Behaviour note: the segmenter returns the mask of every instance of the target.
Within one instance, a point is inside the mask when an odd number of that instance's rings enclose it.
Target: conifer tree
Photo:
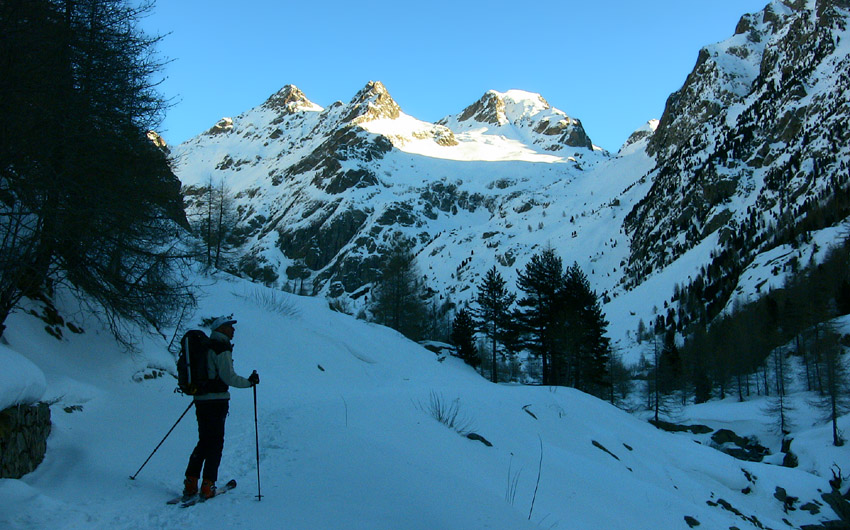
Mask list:
[[[428,314],[425,302],[425,294],[414,256],[409,249],[409,243],[403,238],[399,237],[393,241],[386,257],[381,278],[373,289],[372,312],[376,322],[393,328],[412,340],[422,340]]]
[[[675,334],[673,330],[665,330],[659,360],[658,370],[660,391],[665,394],[669,394],[682,387],[680,381],[682,369],[681,360],[678,349],[675,343]]]
[[[565,312],[564,328],[570,337],[571,350],[566,353],[572,359],[573,373],[572,383],[575,387],[601,396],[606,394],[608,365],[610,356],[610,339],[606,336],[608,323],[605,318],[599,299],[591,288],[588,279],[575,261],[565,274],[563,307]]]
[[[475,324],[471,312],[465,308],[460,308],[453,319],[451,335],[452,344],[457,348],[458,356],[471,366],[477,367],[481,362],[477,354],[475,343]]]
[[[556,336],[559,331],[560,319],[562,315],[559,296],[563,293],[564,277],[562,261],[552,248],[547,248],[537,254],[533,255],[523,271],[518,271],[517,288],[525,294],[517,300],[518,309],[515,315],[527,338],[526,347],[534,355],[540,357],[542,364],[542,383],[546,385],[557,384],[553,364],[557,364],[554,358],[558,353]]]
[[[190,217],[190,223],[195,233],[203,246],[197,252],[199,259],[203,261],[208,268],[224,269],[228,264],[228,260],[231,248],[228,241],[233,232],[233,228],[237,223],[238,217],[234,203],[234,196],[222,178],[217,184],[211,176],[202,188],[189,188],[184,191],[187,197],[187,208],[195,214]]]
[[[787,436],[791,431],[793,424],[789,415],[794,409],[787,398],[787,394],[786,390],[791,380],[790,373],[787,364],[787,353],[781,348],[777,348],[772,353],[769,360],[773,373],[775,382],[775,394],[769,401],[765,411],[768,414],[774,417],[777,430],[782,436]]]
[[[524,271],[518,271],[517,287],[526,295],[518,301],[517,320],[528,339],[526,345],[531,352],[541,358],[543,371],[543,384],[558,384],[569,385],[599,395],[607,395],[607,367],[610,355],[610,339],[606,337],[607,325],[600,302],[590,287],[587,278],[576,262],[564,272],[561,259],[550,247],[532,257]]]
[[[833,446],[841,446],[845,443],[838,428],[838,419],[850,411],[850,381],[843,358],[844,352],[840,340],[840,335],[836,330],[833,323],[821,324],[823,328],[819,341],[819,350],[821,354],[820,366],[824,381],[821,399],[815,403],[822,412],[825,420],[832,424]]]
[[[709,347],[708,333],[703,323],[698,323],[690,339],[685,344],[682,350],[683,368],[688,376],[693,387],[694,393],[694,402],[698,404],[706,402],[712,397],[713,383],[710,376],[710,367],[712,363],[713,350]]]
[[[621,358],[612,352],[608,360],[606,385],[608,389],[608,401],[613,405],[618,406],[621,402],[629,397],[633,390],[633,383],[631,371],[623,362]]]
[[[504,336],[509,326],[509,320],[511,313],[510,308],[516,298],[514,294],[509,292],[506,287],[506,283],[494,265],[486,274],[482,282],[478,287],[477,296],[473,299],[478,308],[474,313],[478,330],[490,340],[492,361],[491,382],[498,382],[497,367],[497,345]]]
[[[0,128],[0,182],[3,254],[0,264],[0,324],[21,298],[43,290],[57,280],[86,293],[86,298],[105,319],[120,340],[128,345],[126,322],[157,327],[169,322],[192,298],[181,276],[184,253],[176,237],[186,225],[178,183],[164,153],[149,140],[147,132],[157,124],[165,105],[156,91],[155,75],[161,65],[152,50],[158,39],[146,36],[138,27],[138,19],[154,5],[147,1],[132,3],[119,0],[11,0],[0,3],[0,121],[15,126]]]
[[[652,361],[651,370],[647,378],[647,398],[648,406],[653,412],[655,422],[659,422],[662,416],[670,416],[674,414],[679,404],[678,400],[672,398],[665,387],[668,383],[665,379],[665,363],[663,359],[664,343],[667,332],[659,319],[656,323],[650,348]]]

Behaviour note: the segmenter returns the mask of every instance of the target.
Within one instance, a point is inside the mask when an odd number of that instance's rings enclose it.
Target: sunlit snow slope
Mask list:
[[[323,299],[294,297],[224,277],[207,285],[193,324],[203,316],[233,312],[238,321],[234,355],[237,372],[245,374],[256,368],[263,379],[257,390],[262,498],[258,503],[252,391],[233,389],[221,478],[239,480],[239,488],[208,504],[185,510],[163,504],[181,488],[182,474],[195,437],[194,417],[189,413],[134,481],[129,480],[189,402],[175,393],[172,375],[146,380],[143,375],[174,368],[165,339],[150,339],[140,345],[141,353],[131,357],[119,351],[109,335],[90,322],[82,322],[87,332],[58,341],[43,332],[43,323],[29,316],[15,314],[6,335],[11,348],[29,358],[45,373],[54,422],[46,461],[23,480],[0,480],[0,528],[170,528],[181,527],[325,529],[508,529],[548,527],[571,529],[686,528],[685,516],[698,520],[704,528],[782,528],[835,518],[827,506],[816,516],[800,509],[786,514],[774,494],[778,485],[802,501],[818,501],[827,481],[800,469],[745,463],[683,437],[665,433],[601,401],[571,389],[490,384],[455,358],[442,358],[390,330],[328,310]],[[458,408],[462,433],[474,432],[493,444],[472,440],[436,421],[431,413],[433,399]],[[62,408],[76,405],[83,409],[67,413]]]

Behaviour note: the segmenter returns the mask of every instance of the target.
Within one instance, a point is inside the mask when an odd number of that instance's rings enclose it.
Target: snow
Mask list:
[[[555,248],[566,263],[578,262],[597,294],[604,297],[610,337],[626,362],[635,361],[642,353],[632,338],[640,320],[647,324],[667,311],[675,285],[684,284],[712,260],[711,250],[718,250],[718,233],[706,234],[704,241],[633,290],[629,274],[631,241],[624,225],[627,214],[645,199],[657,170],[646,149],[651,134],[659,125],[658,119],[646,122],[616,155],[559,144],[560,135],[546,135],[550,125],[576,122],[565,113],[549,106],[539,94],[517,90],[490,91],[475,104],[493,104],[495,123],[481,123],[474,117],[459,122],[460,113],[431,124],[402,113],[395,119],[362,120],[350,133],[359,137],[350,144],[359,147],[378,140],[390,140],[394,149],[368,160],[336,152],[341,171],[362,170],[374,177],[374,185],[355,186],[336,196],[317,185],[327,174],[319,161],[327,155],[320,147],[349,123],[353,104],[335,103],[324,109],[309,102],[288,115],[265,103],[234,118],[231,133],[198,137],[175,148],[175,172],[186,186],[223,182],[234,194],[242,225],[255,231],[237,248],[238,255],[255,258],[278,276],[276,287],[287,288],[287,269],[298,261],[281,252],[281,235],[307,228],[331,227],[347,212],[367,212],[368,216],[330,260],[323,259],[308,281],[327,296],[341,268],[361,269],[374,254],[363,241],[383,245],[390,232],[398,232],[416,243],[417,261],[429,287],[460,305],[470,300],[473,285],[495,264],[511,289],[517,273],[544,244]],[[776,18],[758,12],[748,18],[752,29],[706,47],[704,83],[697,86],[706,102],[722,102],[726,126],[735,131],[739,119],[764,93],[752,90],[765,52],[788,32],[771,33]],[[748,222],[750,208],[764,209],[758,202],[773,196],[765,181],[766,174],[788,161],[789,153],[781,154],[770,167],[718,167],[719,176],[738,182],[737,193],[703,219],[720,219],[717,213],[731,214],[730,227]],[[771,272],[783,260],[780,249],[758,257],[741,278],[738,294],[744,300],[781,284],[785,275]],[[838,74],[846,70],[850,30],[831,29],[841,38],[834,56],[818,65],[817,82],[799,104],[827,95]],[[346,285],[350,290],[338,300],[352,315],[365,310],[365,285]],[[724,129],[721,122],[702,124],[707,145],[701,161],[717,150]],[[387,227],[376,221],[385,211],[409,210],[413,224]],[[778,0],[768,7],[782,19],[795,11]],[[768,223],[778,214],[778,201],[762,218]],[[788,147],[776,141],[771,157]],[[707,228],[692,219],[699,234]],[[683,227],[677,243],[685,243]],[[838,237],[824,236],[824,245]],[[310,169],[297,165],[307,160]],[[797,206],[809,197],[800,195]],[[689,114],[678,119],[697,119]],[[812,0],[805,9],[815,9]]]
[[[46,381],[43,373],[36,365],[24,357],[4,346],[0,345],[0,366],[4,367],[0,373],[0,410],[19,404],[29,405],[40,400],[46,391]]]
[[[51,403],[54,424],[44,464],[21,480],[0,480],[0,528],[125,528],[224,527],[318,529],[552,528],[567,529],[685,528],[685,515],[699,520],[703,528],[753,528],[757,525],[717,506],[720,499],[769,528],[798,527],[837,517],[821,501],[833,463],[847,462],[850,448],[831,446],[831,431],[809,404],[814,396],[795,388],[793,449],[801,464],[797,469],[738,461],[710,447],[710,435],[669,434],[650,427],[643,412],[629,414],[572,389],[491,384],[456,359],[437,356],[393,331],[330,311],[324,299],[297,297],[220,275],[196,281],[203,292],[191,325],[212,314],[234,313],[237,319],[235,362],[240,375],[257,368],[263,381],[257,389],[263,501],[257,502],[252,391],[233,390],[221,478],[237,478],[240,487],[207,505],[183,511],[163,504],[181,488],[182,473],[196,437],[193,414],[183,419],[135,481],[128,481],[189,403],[174,392],[174,359],[165,349],[175,330],[142,340],[135,355],[122,353],[107,331],[67,300],[62,303],[87,332],[57,340],[43,332],[43,323],[25,312],[11,316],[0,352],[0,406],[42,399]],[[717,247],[716,232],[632,290],[623,288],[623,267],[629,257],[629,239],[622,229],[625,217],[648,192],[655,161],[645,153],[647,137],[624,146],[616,158],[586,149],[549,151],[546,138],[531,136],[536,124],[572,120],[533,93],[514,91],[492,93],[506,104],[500,126],[449,117],[442,126],[406,116],[361,122],[357,135],[389,138],[395,148],[370,166],[381,186],[350,190],[338,212],[353,204],[373,204],[376,212],[361,230],[366,235],[385,208],[420,199],[424,187],[437,184],[494,199],[494,208],[461,208],[451,214],[435,209],[427,226],[397,227],[424,242],[418,253],[428,282],[460,304],[471,291],[449,291],[461,281],[473,286],[498,257],[514,256],[502,272],[509,285],[543,241],[557,249],[567,265],[576,260],[597,291],[610,297],[604,308],[615,349],[628,364],[642,355],[632,336],[641,319],[649,325],[677,286],[695,275]],[[287,116],[265,104],[233,118],[230,133],[198,137],[175,149],[177,172],[185,186],[224,181],[257,217],[274,218],[286,210],[290,224],[307,223],[309,203],[330,198],[321,191],[286,179],[283,186],[272,181],[316,149],[338,126],[350,107],[334,104],[326,109],[310,104]],[[740,404],[735,398],[686,407],[670,419],[755,436],[773,452],[765,462],[781,463],[780,439],[765,411],[768,399],[752,397]],[[764,44],[742,57],[743,34],[708,48],[729,93],[740,96],[753,81]],[[779,247],[757,257],[741,276],[736,294],[745,300],[782,283],[791,248]],[[458,407],[469,428],[493,444],[490,448],[435,421],[427,409],[433,398]],[[819,261],[841,230],[835,228],[812,234],[812,244],[792,250],[801,262]],[[277,229],[248,242],[281,273],[291,262],[279,253]],[[777,487],[822,507],[818,516],[799,509],[788,513],[773,495]],[[741,215],[756,195],[731,197],[728,208]],[[733,121],[752,101],[736,101],[727,113]],[[659,123],[653,119],[638,132],[653,132]],[[366,253],[352,243],[339,252]],[[850,417],[844,416],[838,427],[848,433]],[[458,145],[440,145],[451,132]],[[356,160],[346,160],[344,169],[357,169]],[[751,177],[760,188],[762,172]],[[776,0],[773,10],[788,9]]]
[[[783,287],[793,272],[792,261],[796,260],[799,268],[822,263],[832,248],[842,242],[847,230],[847,224],[842,224],[809,233],[810,241],[795,247],[789,244],[779,246],[756,256],[753,262],[741,273],[737,288],[724,309],[725,313],[731,313],[738,302],[744,304],[756,300],[763,294]]]
[[[370,132],[383,135],[390,138],[398,149],[406,153],[441,159],[461,161],[519,161],[553,163],[563,162],[563,158],[531,149],[520,140],[508,137],[503,134],[492,134],[484,127],[454,134],[458,145],[446,146],[438,144],[433,137],[436,126],[403,114],[397,118],[377,120],[367,122],[361,125]]]
[[[217,527],[315,529],[503,529],[540,528],[582,529],[685,528],[684,516],[694,517],[704,528],[756,527],[716,504],[721,499],[770,528],[784,528],[786,518],[794,527],[836,517],[825,504],[817,517],[801,509],[786,514],[773,494],[778,486],[804,501],[820,501],[820,491],[828,491],[828,465],[817,456],[823,452],[836,461],[847,461],[848,448],[828,448],[830,433],[821,423],[801,422],[793,445],[804,465],[797,469],[741,462],[685,436],[658,431],[644,421],[574,389],[491,384],[454,357],[443,359],[391,330],[329,310],[323,299],[292,296],[221,275],[197,280],[203,292],[191,325],[208,315],[233,312],[238,320],[234,354],[236,372],[244,375],[256,368],[262,377],[257,393],[262,501],[258,502],[252,390],[233,389],[221,475],[222,481],[235,477],[240,487],[211,503],[184,510],[164,503],[181,488],[182,475],[196,435],[193,413],[179,424],[135,480],[129,480],[187,406],[187,399],[173,393],[174,377],[139,377],[163,369],[174,372],[173,358],[165,350],[174,330],[141,341],[137,355],[121,354],[108,333],[89,320],[82,323],[86,333],[57,340],[43,332],[41,322],[26,313],[12,315],[6,335],[16,359],[29,358],[44,374],[54,422],[45,460],[38,469],[19,480],[0,480],[0,528],[142,528]],[[765,419],[755,405],[725,402],[689,408],[684,414],[692,420],[734,419],[737,433],[763,432]],[[428,411],[434,397],[446,404],[458,403],[460,418],[492,444],[491,448],[437,422]],[[65,299],[66,312],[85,318]],[[83,409],[68,413],[63,409],[75,405]]]

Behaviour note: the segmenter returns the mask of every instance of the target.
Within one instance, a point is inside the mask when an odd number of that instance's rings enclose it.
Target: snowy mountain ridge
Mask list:
[[[525,144],[540,146],[543,150],[556,152],[568,147],[595,149],[579,120],[570,117],[561,110],[553,108],[541,95],[516,89],[501,93],[494,90],[489,91],[478,101],[457,115],[445,117],[437,123],[447,126],[453,131],[479,131],[483,133],[502,134],[515,132]]]
[[[626,227],[633,235],[629,274],[637,284],[649,272],[667,265],[718,228],[724,239],[743,232],[756,248],[735,250],[746,256],[762,247],[762,241],[773,244],[766,232],[786,234],[812,213],[812,206],[844,191],[848,173],[850,132],[845,125],[850,114],[847,95],[850,88],[850,46],[847,25],[850,6],[842,0],[775,1],[761,12],[743,16],[732,38],[701,50],[696,67],[681,89],[669,97],[664,115],[646,150],[657,159],[657,167],[648,177],[654,181],[653,189],[631,215]]]
[[[308,292],[331,298],[353,315],[365,310],[371,288],[381,276],[386,250],[399,235],[410,242],[427,285],[437,294],[437,302],[465,303],[485,271],[496,265],[511,287],[517,272],[540,248],[551,244],[567,263],[577,262],[605,303],[615,341],[624,341],[641,319],[648,322],[667,311],[681,329],[692,317],[668,308],[672,291],[660,293],[645,285],[655,276],[675,276],[683,286],[699,280],[719,295],[705,303],[715,310],[726,305],[744,268],[760,254],[785,243],[806,244],[799,235],[839,225],[850,213],[842,202],[850,183],[850,109],[849,9],[844,0],[775,1],[760,12],[743,16],[730,39],[704,48],[682,88],[670,96],[664,114],[637,130],[616,155],[594,147],[578,119],[548,105],[542,96],[519,90],[489,91],[462,111],[431,124],[406,115],[381,82],[370,82],[347,103],[337,102],[324,109],[313,104],[294,87],[287,87],[263,104],[175,148],[175,171],[186,186],[188,211],[199,211],[204,184],[224,182],[234,193],[240,221],[229,239],[238,257],[232,269],[259,282],[283,288],[306,285]]]
[[[174,149],[177,170],[188,190],[189,207],[194,205],[193,195],[214,175],[236,192],[241,225],[252,228],[239,233],[243,272],[259,280],[282,285],[292,277],[286,271],[309,269],[315,289],[339,296],[341,288],[348,297],[379,277],[380,250],[396,230],[406,231],[409,238],[438,245],[445,236],[440,217],[456,216],[458,209],[475,217],[503,202],[518,203],[539,186],[560,181],[565,174],[581,174],[581,163],[590,168],[604,161],[608,155],[591,147],[576,147],[564,144],[582,130],[579,122],[548,106],[540,96],[515,90],[502,95],[491,91],[481,101],[508,101],[505,123],[482,123],[469,111],[432,125],[404,114],[380,82],[371,82],[347,104],[336,103],[324,109],[311,104],[295,87],[286,87],[263,104]],[[286,103],[278,113],[279,103],[298,93],[301,107]],[[460,123],[456,132],[441,123]],[[523,209],[522,205],[501,204],[497,207]]]

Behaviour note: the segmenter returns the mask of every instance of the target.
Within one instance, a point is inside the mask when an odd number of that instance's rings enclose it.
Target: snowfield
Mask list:
[[[220,482],[235,478],[240,487],[206,504],[184,509],[164,503],[180,491],[187,458],[196,440],[195,413],[189,412],[134,481],[130,479],[190,402],[174,392],[174,360],[166,349],[173,331],[140,342],[138,355],[122,354],[110,335],[66,300],[64,311],[86,330],[83,334],[66,333],[61,343],[44,332],[42,322],[26,313],[12,316],[5,337],[12,355],[3,350],[3,387],[9,386],[8,359],[30,360],[11,365],[16,377],[37,379],[43,373],[54,422],[44,463],[21,480],[0,480],[0,528],[241,528],[334,529],[686,529],[697,520],[703,528],[793,528],[837,518],[820,494],[829,491],[830,463],[848,461],[848,448],[832,448],[829,428],[802,419],[793,447],[802,461],[797,469],[739,461],[685,435],[661,432],[641,419],[574,389],[491,384],[457,359],[441,357],[389,329],[328,310],[325,300],[285,294],[221,275],[214,281],[199,278],[204,293],[192,324],[209,315],[233,312],[237,320],[234,355],[236,371],[244,376],[257,369],[262,383],[257,387],[262,501],[255,499],[258,492],[252,390],[233,389]],[[767,433],[766,420],[754,400],[746,403],[714,402],[685,410],[686,420],[714,426],[733,421],[738,434]],[[457,430],[447,427],[432,416],[434,402],[457,409]],[[775,496],[778,486],[800,500],[788,514]],[[463,436],[471,431],[493,445]],[[27,362],[37,367],[16,372]],[[799,509],[808,502],[818,510]]]

